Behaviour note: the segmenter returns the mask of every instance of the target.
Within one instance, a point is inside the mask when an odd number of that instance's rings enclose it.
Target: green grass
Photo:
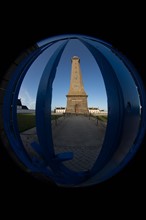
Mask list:
[[[36,126],[35,115],[31,114],[25,114],[21,113],[20,115],[18,112],[17,116],[18,124],[19,132],[22,132],[32,128]],[[54,120],[60,118],[58,117],[62,117],[62,115],[51,115],[51,120]]]
[[[18,125],[19,131],[20,132],[22,132],[32,128],[36,126],[35,117],[35,115],[31,114],[17,114]]]
[[[107,116],[103,115],[99,115],[97,116],[98,120],[100,120],[106,122],[107,122]]]
[[[32,128],[36,126],[35,115],[31,114],[17,114],[18,125],[19,131],[20,132],[22,132]],[[103,115],[97,115],[99,116],[94,116],[92,117],[97,117],[99,121],[100,120],[106,122],[107,122],[107,116]],[[51,120],[54,120],[60,118],[58,117],[62,117],[62,115],[51,115]]]
[[[62,115],[51,115],[51,120],[55,120],[59,118],[60,117],[62,117]]]
[[[96,115],[91,115],[91,117],[98,118],[98,120],[105,122],[107,122],[107,120],[108,116],[106,115],[102,115],[94,116]]]

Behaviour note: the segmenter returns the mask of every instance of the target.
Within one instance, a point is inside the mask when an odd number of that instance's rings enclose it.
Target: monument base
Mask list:
[[[87,105],[87,95],[82,96],[76,95],[77,96],[67,95],[67,103],[66,112],[64,113],[79,114],[89,114],[89,111]]]

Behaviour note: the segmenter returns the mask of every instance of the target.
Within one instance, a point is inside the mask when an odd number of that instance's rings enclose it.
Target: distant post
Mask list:
[[[96,116],[96,124],[98,127],[98,116]]]
[[[57,127],[57,115],[55,115],[55,124]]]

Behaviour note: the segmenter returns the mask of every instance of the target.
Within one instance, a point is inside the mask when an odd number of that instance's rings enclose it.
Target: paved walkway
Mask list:
[[[102,147],[103,142],[106,129],[106,123],[101,121],[97,121],[95,118],[82,116],[68,116],[59,118],[56,122],[52,120],[52,132],[53,136],[54,148],[56,154],[64,152],[73,152],[73,159],[68,161],[63,162],[66,166],[72,170],[77,171],[83,171],[91,169],[99,154]],[[26,149],[29,154],[36,154],[31,147],[31,143],[34,141],[38,142],[36,132],[36,128],[34,128],[24,132],[20,134],[24,145]]]

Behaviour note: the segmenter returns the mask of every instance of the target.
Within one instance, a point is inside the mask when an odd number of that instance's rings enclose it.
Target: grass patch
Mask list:
[[[104,122],[108,122],[107,121],[108,116],[106,115],[102,115],[94,116],[96,115],[91,115],[91,117],[97,118],[99,120]]]
[[[18,124],[19,132],[22,132],[32,128],[36,126],[35,117],[35,115],[31,114],[19,114],[18,112],[17,116]]]
[[[64,115],[51,115],[51,120],[55,120],[63,116]]]
[[[98,120],[100,120],[106,122],[107,122],[107,118],[108,116],[103,115],[99,115],[97,116]]]
[[[33,114],[28,114],[18,113],[17,116],[18,124],[19,132],[21,132],[25,131],[34,127],[36,127],[35,115]],[[51,115],[51,120],[56,120],[60,117],[62,117],[62,115]]]

